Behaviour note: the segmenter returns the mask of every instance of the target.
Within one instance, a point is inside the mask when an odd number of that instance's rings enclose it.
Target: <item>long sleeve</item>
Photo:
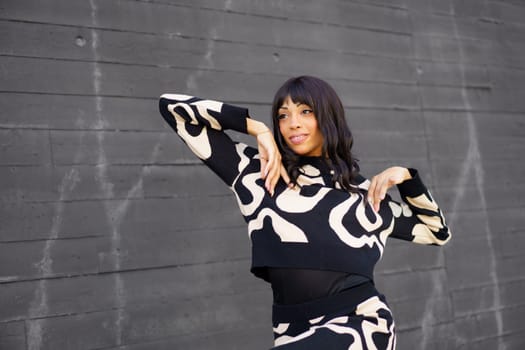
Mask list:
[[[162,116],[165,120],[190,148],[192,152],[217,174],[230,187],[239,172],[239,166],[244,145],[235,142],[223,131],[229,129],[247,134],[247,126],[248,110],[216,101],[202,99],[186,95],[176,94],[163,94],[159,101],[159,109]]]
[[[398,203],[390,200],[389,204],[394,216],[394,228],[391,237],[397,238],[423,244],[443,245],[451,238],[451,234],[446,224],[445,219],[440,209],[425,186],[422,182],[416,170],[409,168],[412,178],[397,186],[404,203]]]

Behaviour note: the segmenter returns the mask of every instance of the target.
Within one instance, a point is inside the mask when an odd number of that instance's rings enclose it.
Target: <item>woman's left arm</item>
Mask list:
[[[404,203],[398,203],[393,201],[389,201],[389,207],[393,214],[395,222],[391,236],[393,237],[412,241],[416,243],[443,245],[450,239],[451,234],[446,224],[445,219],[440,209],[428,190],[421,180],[416,170],[399,167],[391,167],[373,177],[369,187],[367,200],[377,213],[379,210],[381,200],[385,198],[387,190],[396,184]]]

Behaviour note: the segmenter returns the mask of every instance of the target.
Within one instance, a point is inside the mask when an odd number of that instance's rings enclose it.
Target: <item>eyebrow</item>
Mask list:
[[[305,104],[300,102],[295,103],[296,106],[300,106],[302,105],[309,106]],[[289,108],[285,106],[281,106],[281,107],[278,108],[280,109],[287,109]]]

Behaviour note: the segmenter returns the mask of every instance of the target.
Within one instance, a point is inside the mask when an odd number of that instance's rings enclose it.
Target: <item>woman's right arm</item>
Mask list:
[[[247,157],[243,152],[244,147],[239,147],[239,143],[235,142],[223,131],[227,129],[249,134],[257,138],[261,160],[261,177],[266,179],[268,189],[271,194],[280,174],[281,158],[271,132],[264,123],[249,118],[247,109],[226,104],[218,101],[208,100],[181,94],[165,94],[160,97],[159,108],[161,114],[165,120],[183,140],[193,152],[230,187],[240,171],[240,164],[243,157]]]

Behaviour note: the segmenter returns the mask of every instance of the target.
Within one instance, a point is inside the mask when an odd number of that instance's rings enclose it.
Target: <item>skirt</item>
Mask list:
[[[304,303],[291,305],[273,305],[273,313],[274,349],[279,350],[339,349],[352,350],[370,349],[379,350],[391,350],[395,349],[396,338],[393,317],[384,297],[375,288],[372,282],[368,282],[332,296]]]

